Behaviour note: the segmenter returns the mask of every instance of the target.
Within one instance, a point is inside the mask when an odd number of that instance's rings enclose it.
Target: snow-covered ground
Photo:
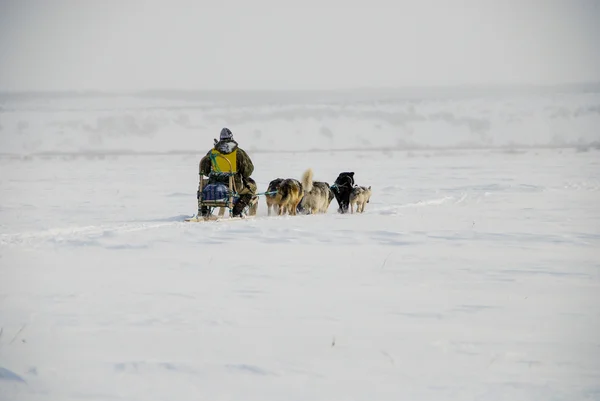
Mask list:
[[[332,182],[340,171],[355,171],[357,184],[373,186],[374,196],[363,215],[338,215],[335,199],[326,216],[268,217],[263,197],[257,219],[223,223],[182,223],[182,218],[195,212],[198,161],[216,134],[188,144],[196,155],[120,156],[37,156],[25,158],[0,157],[0,400],[362,400],[600,400],[600,152],[596,150],[459,151],[455,150],[395,152],[253,153],[260,191],[275,177],[299,177],[307,167],[313,167],[316,179]]]

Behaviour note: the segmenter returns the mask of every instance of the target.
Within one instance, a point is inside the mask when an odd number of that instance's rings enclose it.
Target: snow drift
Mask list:
[[[230,127],[241,144],[249,151],[294,151],[345,149],[491,148],[522,147],[598,147],[600,138],[600,89],[591,85],[573,88],[546,88],[542,90],[509,89],[485,91],[461,88],[431,90],[263,93],[209,92],[174,92],[160,91],[132,94],[63,93],[59,94],[5,94],[0,96],[0,133],[2,152],[20,155],[44,152],[59,153],[100,152],[187,152],[211,145],[223,125]]]

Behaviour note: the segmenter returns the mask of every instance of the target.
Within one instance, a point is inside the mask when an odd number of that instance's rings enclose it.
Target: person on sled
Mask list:
[[[210,176],[210,173],[212,168],[211,153],[215,151],[223,155],[231,155],[236,162],[236,172],[234,176],[234,184],[239,198],[232,211],[233,217],[242,217],[242,212],[245,207],[249,206],[257,191],[257,186],[254,180],[250,177],[254,170],[253,162],[245,151],[239,147],[237,142],[233,138],[232,132],[227,128],[223,128],[220,133],[219,140],[214,139],[214,146],[201,160],[199,166],[199,171],[201,175],[212,177],[208,181],[208,183],[220,182],[219,178]],[[208,207],[204,206],[199,211],[200,216],[204,216],[208,215]],[[201,194],[203,188],[198,187]],[[220,181],[227,184],[227,180]],[[228,156],[229,160],[233,159]]]

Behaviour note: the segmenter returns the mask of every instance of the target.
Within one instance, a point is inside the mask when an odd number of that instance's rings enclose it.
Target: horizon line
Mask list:
[[[600,87],[600,80],[596,81],[583,81],[546,84],[536,83],[507,83],[473,84],[469,83],[459,84],[447,84],[388,86],[363,86],[339,88],[295,88],[260,89],[208,88],[175,88],[161,87],[142,89],[126,89],[122,90],[110,89],[70,89],[52,90],[48,89],[14,90],[8,90],[0,89],[0,95],[62,94],[135,95],[169,93],[262,93],[266,94],[289,93],[333,93],[377,91],[429,90],[468,89],[546,89],[582,87]]]
[[[505,152],[547,150],[600,151],[600,141],[593,141],[588,143],[574,144],[523,144],[517,143],[497,145],[482,145],[432,146],[378,147],[359,147],[339,148],[283,149],[248,149],[248,153],[259,154],[271,154],[275,153],[286,154],[327,153],[378,152],[387,153],[410,152],[422,152],[433,151],[437,152],[456,151],[500,151]],[[125,156],[189,156],[203,154],[203,151],[176,149],[165,151],[158,151],[146,150],[140,151],[114,148],[112,149],[87,149],[68,151],[48,150],[25,153],[5,152],[0,152],[0,158],[59,157],[102,157]]]

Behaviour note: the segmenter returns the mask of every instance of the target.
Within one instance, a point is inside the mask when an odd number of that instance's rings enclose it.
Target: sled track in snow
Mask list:
[[[91,240],[106,237],[110,237],[117,234],[159,228],[167,226],[173,226],[181,223],[177,221],[172,221],[168,222],[144,223],[130,223],[126,222],[108,225],[94,225],[75,227],[54,228],[45,230],[24,232],[20,233],[4,234],[0,235],[0,246],[21,245],[33,245],[42,242],[52,242],[56,243],[67,242],[84,238]]]
[[[111,224],[80,226],[60,227],[36,231],[29,231],[17,233],[10,233],[0,234],[0,246],[31,246],[43,243],[53,243],[57,244],[73,242],[78,242],[82,244],[100,239],[113,237],[121,234],[139,231],[144,231],[161,228],[181,226],[182,227],[197,227],[200,225],[212,225],[219,226],[224,223],[230,224],[235,222],[242,223],[246,221],[254,221],[272,217],[268,216],[258,216],[250,220],[240,220],[236,219],[230,221],[226,219],[218,221],[200,222],[185,222],[184,219],[192,216],[188,215],[184,215],[173,218],[169,218],[161,220],[145,221],[130,221],[118,222]]]
[[[76,243],[80,245],[86,245],[102,239],[108,239],[122,234],[171,227],[197,228],[201,226],[209,226],[215,229],[223,224],[244,223],[254,222],[259,223],[271,222],[278,220],[284,221],[300,218],[309,218],[314,217],[301,215],[295,216],[259,215],[251,219],[245,220],[223,220],[203,222],[185,222],[184,219],[190,217],[188,214],[163,219],[140,221],[125,221],[99,225],[59,227],[42,230],[0,234],[0,246],[34,246],[44,244],[63,244]],[[414,202],[401,204],[388,204],[372,205],[365,210],[365,214],[385,216],[403,214],[401,210],[426,207],[438,207],[444,205],[454,205],[463,204],[469,197],[464,193],[459,196],[446,196]],[[340,215],[332,209],[328,214],[314,216],[315,217],[356,218],[353,214]],[[481,202],[482,196],[468,201]]]
[[[198,222],[185,222],[184,219],[190,217],[189,214],[175,218],[151,221],[121,222],[111,224],[80,226],[60,227],[36,231],[29,231],[17,233],[10,233],[0,234],[0,246],[27,246],[36,245],[42,243],[56,243],[56,244],[73,242],[92,241],[104,238],[110,238],[120,234],[177,226],[190,228],[209,225],[215,227],[219,226],[225,223],[229,224],[280,218],[286,219],[291,217],[285,216],[258,216],[254,218],[246,220],[237,219],[231,220],[225,219],[216,221]]]

